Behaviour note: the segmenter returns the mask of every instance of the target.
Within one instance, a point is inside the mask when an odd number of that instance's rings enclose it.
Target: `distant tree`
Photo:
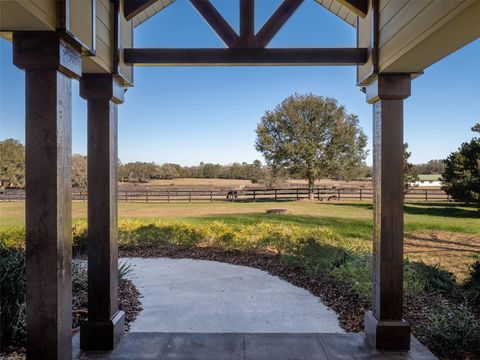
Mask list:
[[[404,143],[404,186],[405,190],[408,190],[418,179],[418,174],[415,167],[412,163],[408,162],[411,156],[411,152],[408,151],[408,143]]]
[[[179,165],[166,163],[162,165],[157,167],[157,173],[159,178],[162,179],[169,179],[169,180],[180,177],[180,174],[177,167]]]
[[[426,163],[422,164],[415,164],[414,166],[417,173],[418,174],[442,174],[445,170],[445,160],[437,159],[433,160],[431,160]]]
[[[87,157],[79,154],[72,154],[72,172],[71,176],[72,180],[72,187],[85,187],[87,184],[87,175],[88,177],[87,168],[88,164],[87,163]]]
[[[155,163],[139,162],[133,162],[123,165],[120,172],[123,177],[124,181],[133,182],[147,182],[156,175],[157,169]]]
[[[262,169],[262,173],[260,181],[265,187],[270,188],[274,188],[282,186],[285,182],[287,178],[287,174],[285,169],[272,165],[273,166],[268,166]]]
[[[257,150],[263,153],[268,165],[287,169],[290,174],[299,176],[308,180],[309,196],[312,200],[315,179],[326,177],[344,179],[352,179],[360,175],[367,153],[365,149],[368,139],[359,126],[358,116],[347,113],[344,106],[340,106],[335,99],[318,96],[312,94],[304,95],[296,94],[287,98],[273,110],[265,113],[256,129],[257,137],[255,146]]]
[[[466,142],[461,145],[457,151],[451,153],[445,161],[446,168],[442,176],[443,188],[445,192],[457,200],[475,204],[480,208],[480,137],[473,137],[470,142]],[[480,122],[471,128],[473,132],[480,133]]]
[[[0,142],[0,187],[4,188],[13,187],[24,187],[25,169],[25,150],[24,145],[17,140],[13,139],[7,139]]]

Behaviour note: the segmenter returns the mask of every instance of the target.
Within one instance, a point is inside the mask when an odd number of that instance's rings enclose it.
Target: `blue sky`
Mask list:
[[[311,93],[334,97],[352,113],[357,114],[364,132],[371,138],[371,106],[365,102],[365,97],[355,85],[355,67],[137,67],[135,71],[135,86],[127,91],[125,103],[119,106],[119,156],[122,162],[137,161],[172,162],[189,165],[207,162],[229,163],[264,159],[254,149],[255,127],[264,112],[272,108],[293,93]],[[470,126],[480,121],[480,39],[472,43],[427,69],[424,74],[413,82],[412,95],[405,103],[405,140],[409,143],[413,162],[418,163],[445,157],[463,142],[471,138]],[[135,34],[135,47],[221,47],[222,43],[187,1],[180,0],[137,28]],[[326,11],[312,0],[307,0],[268,46],[274,47],[355,46],[355,30]],[[0,139],[15,138],[24,141],[24,74],[12,64],[11,44],[0,39]],[[86,154],[86,102],[78,96],[78,83],[73,81],[73,149],[75,153]],[[238,29],[238,1],[215,0],[214,5]],[[257,30],[275,9],[280,1],[258,0],[256,10],[256,22]],[[371,155],[366,162],[371,163]]]

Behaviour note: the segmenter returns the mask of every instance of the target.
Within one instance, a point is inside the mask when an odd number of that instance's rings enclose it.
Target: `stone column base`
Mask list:
[[[102,321],[88,320],[81,323],[80,330],[80,347],[82,350],[93,351],[109,351],[115,349],[124,333],[125,314],[123,311],[119,311],[108,321]]]
[[[365,313],[365,331],[368,341],[379,350],[410,350],[410,324],[404,320],[398,321],[386,321],[378,320],[371,311]]]

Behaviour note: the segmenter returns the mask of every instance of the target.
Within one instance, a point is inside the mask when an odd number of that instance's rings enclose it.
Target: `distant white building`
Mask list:
[[[442,186],[441,175],[439,174],[430,174],[428,175],[420,175],[418,176],[418,180],[413,183],[414,187],[420,187],[418,188],[427,187],[440,187]]]

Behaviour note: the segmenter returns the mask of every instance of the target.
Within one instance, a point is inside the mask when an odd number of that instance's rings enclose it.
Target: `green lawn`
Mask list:
[[[230,225],[251,225],[263,222],[287,224],[310,228],[320,226],[329,228],[346,240],[361,240],[364,246],[370,246],[373,228],[371,202],[343,202],[292,201],[282,202],[232,203],[226,202],[206,203],[119,203],[119,219],[134,219],[144,224],[151,224],[160,220],[179,222],[189,224],[208,224],[218,220]],[[480,218],[476,209],[452,203],[406,203],[405,208],[405,255],[412,260],[421,260],[431,265],[438,265],[453,272],[463,279],[467,275],[476,253],[480,253]],[[12,202],[10,203],[0,203],[0,231],[16,226],[24,226],[24,202]],[[73,220],[86,220],[87,210],[85,202],[73,202]],[[266,208],[287,208],[287,215],[265,215]]]
[[[202,223],[219,220],[232,224],[252,224],[264,221],[279,222],[307,226],[324,226],[331,227],[340,234],[347,237],[370,239],[372,230],[372,204],[367,202],[341,202],[329,203],[302,201],[284,202],[230,203],[226,202],[210,203],[159,203],[155,204],[135,203],[119,203],[119,218],[134,218],[146,223],[151,223],[161,219],[192,223]],[[474,208],[448,203],[407,203],[405,207],[405,229],[406,233],[428,230],[435,230],[476,235],[480,235],[480,217]],[[24,225],[24,202],[12,202],[10,203],[0,203],[0,229]],[[73,219],[85,219],[87,212],[85,202],[73,202]],[[265,214],[265,208],[287,208],[287,215],[274,216]]]

